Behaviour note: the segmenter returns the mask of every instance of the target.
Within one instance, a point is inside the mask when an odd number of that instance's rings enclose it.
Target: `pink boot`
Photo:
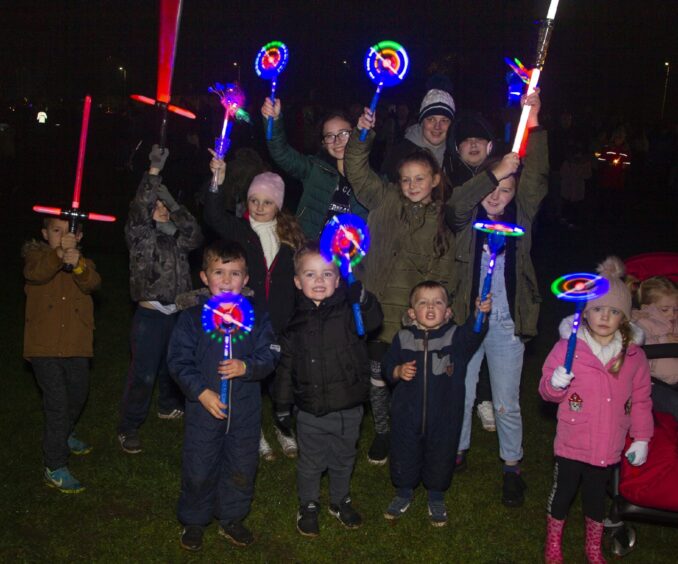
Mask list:
[[[549,514],[547,514],[547,522],[546,539],[544,551],[544,560],[545,564],[563,564],[562,545],[562,537],[565,524],[565,520],[559,520],[554,518]]]
[[[586,517],[585,520],[586,526],[585,553],[589,564],[605,564],[606,561],[603,555],[601,543],[604,530],[604,525],[602,522],[598,522]]]

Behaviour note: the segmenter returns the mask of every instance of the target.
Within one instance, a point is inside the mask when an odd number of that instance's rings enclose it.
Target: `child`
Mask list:
[[[250,278],[250,287],[257,298],[266,304],[274,330],[278,336],[292,317],[296,293],[293,260],[294,252],[304,243],[304,235],[296,218],[283,208],[285,186],[281,176],[270,172],[264,172],[254,177],[249,187],[247,195],[247,216],[242,220],[226,210],[224,203],[225,191],[221,186],[216,194],[205,190],[205,221],[221,238],[239,242],[246,249]],[[297,445],[293,434],[289,406],[274,406],[274,430],[285,455],[293,459],[297,454]],[[266,460],[274,460],[273,451],[265,438],[262,430],[260,441],[260,455]],[[211,163],[211,169],[219,171],[219,182],[223,182],[225,165],[223,160],[214,158]]]
[[[187,209],[179,205],[161,182],[160,172],[169,154],[168,150],[154,145],[149,156],[151,163],[149,171],[145,173],[130,207],[125,233],[130,262],[130,296],[138,304],[133,319],[130,339],[131,347],[131,360],[121,405],[121,415],[118,427],[118,439],[124,453],[136,454],[143,450],[138,431],[148,415],[156,379],[159,383],[158,417],[162,419],[178,419],[184,414],[184,399],[169,374],[166,361],[167,347],[177,316],[177,309],[174,303],[177,295],[189,291],[192,287],[188,257],[189,252],[202,244],[202,235],[199,225]]]
[[[631,294],[622,281],[623,265],[616,257],[609,257],[597,269],[610,283],[609,291],[601,297],[587,302],[582,316],[583,322],[578,332],[575,358],[569,373],[563,368],[571,327],[566,323],[561,324],[561,339],[550,352],[543,367],[539,390],[542,398],[559,404],[558,423],[554,445],[555,458],[554,483],[547,506],[547,536],[544,556],[547,563],[563,563],[561,540],[566,517],[581,480],[582,484],[582,501],[586,524],[586,541],[585,550],[589,563],[605,562],[601,550],[601,542],[604,526],[606,487],[613,465],[619,463],[627,432],[631,434],[633,442],[625,455],[634,466],[642,465],[647,458],[649,441],[653,434],[653,421],[651,411],[649,366],[644,351],[632,341],[632,330],[629,322],[631,314]]]
[[[658,276],[643,281],[638,288],[637,295],[641,310],[632,310],[632,320],[643,329],[645,336],[645,344],[650,345],[674,343],[678,343],[678,289],[670,280],[664,277]],[[654,380],[652,387],[653,410],[666,412],[671,414],[678,420],[678,357],[654,359],[650,361],[650,372]]]
[[[367,400],[369,388],[369,366],[365,343],[356,333],[352,303],[361,303],[365,331],[377,328],[382,320],[381,309],[373,296],[365,292],[358,281],[346,290],[338,288],[341,280],[337,265],[324,259],[316,243],[306,243],[295,255],[295,284],[301,293],[295,314],[281,338],[281,360],[274,387],[274,397],[279,404],[295,404],[299,450],[297,469],[297,488],[300,504],[297,520],[297,529],[304,536],[319,535],[318,521],[320,482],[323,472],[328,471],[330,496],[329,512],[348,528],[358,528],[363,520],[351,505],[350,480],[354,465],[363,410],[362,404]]]
[[[466,194],[460,189],[454,190],[448,216],[451,226],[457,237],[456,260],[452,273],[453,303],[452,310],[457,318],[466,319],[482,287],[490,257],[485,234],[472,228],[477,219],[515,223],[525,228],[525,235],[518,238],[506,237],[503,252],[498,254],[492,279],[493,306],[487,336],[469,363],[467,373],[464,424],[461,434],[457,464],[463,467],[466,462],[466,452],[470,447],[472,413],[478,376],[483,357],[487,357],[500,453],[503,464],[502,504],[511,508],[523,505],[525,484],[521,475],[519,463],[523,456],[522,441],[522,422],[519,397],[525,340],[536,335],[540,298],[534,269],[530,255],[533,220],[547,191],[548,162],[546,132],[539,127],[538,116],[540,106],[539,93],[534,93],[523,102],[532,107],[528,118],[529,136],[524,166],[519,183],[511,176],[501,179],[498,185],[479,194]],[[509,153],[504,159],[518,159],[516,153]]]
[[[86,402],[89,388],[88,359],[93,356],[93,337],[94,323],[91,293],[101,285],[101,279],[92,261],[84,258],[78,246],[83,236],[82,229],[70,234],[68,221],[51,217],[43,220],[42,236],[46,242],[30,241],[23,246],[26,305],[23,357],[32,364],[37,383],[43,394],[44,423],[43,442],[44,478],[47,484],[65,493],[78,493],[84,491],[84,487],[70,472],[68,466],[69,454],[84,455],[93,449],[75,436],[74,429]],[[66,264],[73,268],[69,273],[63,268]]]
[[[252,332],[232,341],[232,359],[223,361],[224,345],[203,331],[201,319],[203,307],[201,303],[184,311],[180,315],[169,344],[168,363],[172,374],[186,396],[186,416],[183,452],[181,493],[178,505],[178,519],[184,525],[179,544],[188,551],[201,550],[204,529],[215,516],[220,521],[219,534],[237,546],[249,546],[254,540],[253,534],[241,523],[250,510],[258,461],[258,447],[261,424],[261,400],[260,381],[273,371],[279,355],[272,326],[266,313],[255,306],[255,322]],[[205,248],[200,276],[212,296],[227,292],[240,295],[248,280],[246,255],[241,246],[233,242],[216,241]],[[221,379],[231,380],[230,403],[225,415],[226,406],[219,399]]]
[[[471,315],[463,326],[457,327],[451,320],[452,316],[447,291],[443,285],[435,281],[425,281],[416,285],[410,293],[410,308],[406,311],[412,324],[397,333],[390,348],[382,362],[384,376],[394,386],[392,404],[392,425],[393,431],[390,454],[391,477],[397,492],[384,514],[387,520],[397,519],[408,509],[413,497],[414,490],[421,480],[428,491],[428,508],[431,524],[437,528],[446,525],[448,517],[443,497],[450,485],[455,467],[455,456],[462,424],[464,409],[466,365],[481,342],[487,329],[487,317],[481,334],[473,331],[476,315]],[[476,307],[486,315],[491,310],[490,298],[481,304],[478,297]]]
[[[274,162],[285,172],[303,183],[303,193],[297,208],[297,216],[307,239],[318,239],[326,222],[335,215],[343,213],[354,213],[365,219],[368,211],[357,201],[344,170],[344,153],[352,125],[349,120],[339,112],[330,113],[322,119],[321,130],[322,149],[314,156],[302,155],[288,144],[283,127],[280,98],[276,98],[274,105],[269,98],[266,98],[261,110],[262,115],[266,120],[270,117],[274,119],[272,138],[267,143],[270,154]]]
[[[401,325],[401,316],[409,306],[409,290],[418,283],[427,279],[439,281],[446,286],[451,277],[454,260],[454,238],[444,222],[443,209],[446,200],[444,176],[436,158],[426,149],[417,149],[406,157],[399,166],[399,185],[390,184],[369,168],[368,159],[375,132],[371,131],[366,142],[359,141],[359,130],[354,130],[346,149],[346,172],[360,202],[370,211],[368,222],[372,239],[372,248],[357,273],[369,291],[374,293],[384,310],[384,322],[379,331],[370,335],[371,381],[370,399],[376,435],[368,453],[368,461],[374,464],[385,464],[389,453],[388,390],[382,378],[380,362]],[[518,158],[498,164],[494,172],[478,175],[457,190],[464,194],[490,191],[497,185],[497,180],[514,172],[518,164]],[[358,123],[358,128],[373,129],[375,116],[366,108]]]

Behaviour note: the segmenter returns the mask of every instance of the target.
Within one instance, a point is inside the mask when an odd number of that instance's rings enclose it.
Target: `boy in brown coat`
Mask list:
[[[89,384],[88,361],[93,355],[93,303],[90,294],[100,286],[101,280],[92,261],[84,258],[77,246],[82,238],[82,232],[69,233],[67,221],[57,218],[46,218],[41,232],[45,242],[29,241],[23,248],[26,302],[24,344],[24,357],[32,364],[36,380],[43,393],[43,406],[45,417],[43,440],[44,477],[47,484],[65,493],[78,493],[84,490],[82,484],[70,474],[67,464],[70,453],[82,455],[91,451],[91,447],[75,437],[73,430],[87,399]],[[71,272],[64,271],[64,264],[73,267]]]

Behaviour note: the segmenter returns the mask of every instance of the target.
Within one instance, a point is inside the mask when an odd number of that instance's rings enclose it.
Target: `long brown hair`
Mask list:
[[[296,251],[305,243],[306,238],[296,217],[286,210],[279,210],[276,216],[277,223],[276,230],[280,243],[289,245]]]
[[[430,168],[432,176],[439,175],[440,181],[433,189],[431,193],[432,205],[436,205],[438,209],[437,220],[437,228],[433,243],[434,251],[436,258],[442,257],[449,249],[449,236],[450,232],[444,220],[444,205],[449,196],[449,182],[445,174],[434,155],[427,148],[418,148],[404,157],[398,164],[397,170],[400,171],[405,164],[412,163],[417,163]]]
[[[632,331],[630,323],[628,319],[625,316],[618,329],[620,331],[622,339],[622,349],[617,359],[608,371],[616,377],[620,371],[624,363],[628,347],[631,341]]]

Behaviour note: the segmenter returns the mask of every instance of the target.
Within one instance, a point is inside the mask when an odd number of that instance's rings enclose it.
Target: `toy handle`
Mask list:
[[[485,277],[481,294],[481,301],[485,301],[491,289],[492,275],[492,271],[488,271]],[[479,311],[473,329],[476,334],[481,332],[485,314],[481,311]]]
[[[370,111],[373,115],[377,106],[381,90],[381,83],[377,89],[372,99],[370,106]],[[361,129],[360,140],[362,143],[366,140],[368,133],[368,129]]]
[[[226,137],[217,137],[215,141],[215,151],[217,159],[223,159],[230,146],[230,139]],[[219,185],[218,182],[218,170],[214,170],[212,178],[209,187],[209,193],[217,193]]]
[[[222,412],[227,415],[229,403],[230,387],[230,380],[221,379],[220,384],[220,401],[227,406]],[[231,344],[231,338],[229,332],[224,335],[224,352],[223,359],[228,360],[232,358],[231,351],[232,353]]]
[[[72,214],[69,218],[69,232],[75,234],[77,230],[78,224],[78,219],[76,214]],[[62,269],[65,272],[69,273],[73,271],[74,266],[70,264],[63,264]]]
[[[577,333],[579,326],[582,312],[587,301],[583,300],[577,302],[572,327],[572,331],[568,341],[568,345],[565,360],[564,367],[567,373],[571,373],[571,369],[573,363],[577,340]]]
[[[273,121],[274,121],[273,117],[269,116],[267,120],[266,139],[268,141],[272,140],[273,126]],[[274,78],[271,85],[271,92],[270,99],[273,105],[275,105],[275,95],[277,82]]]
[[[357,332],[359,336],[365,336],[365,331],[362,316],[360,305],[359,303],[353,303],[352,306],[356,328]],[[356,281],[353,273],[349,273],[346,278],[349,285],[352,285]]]

